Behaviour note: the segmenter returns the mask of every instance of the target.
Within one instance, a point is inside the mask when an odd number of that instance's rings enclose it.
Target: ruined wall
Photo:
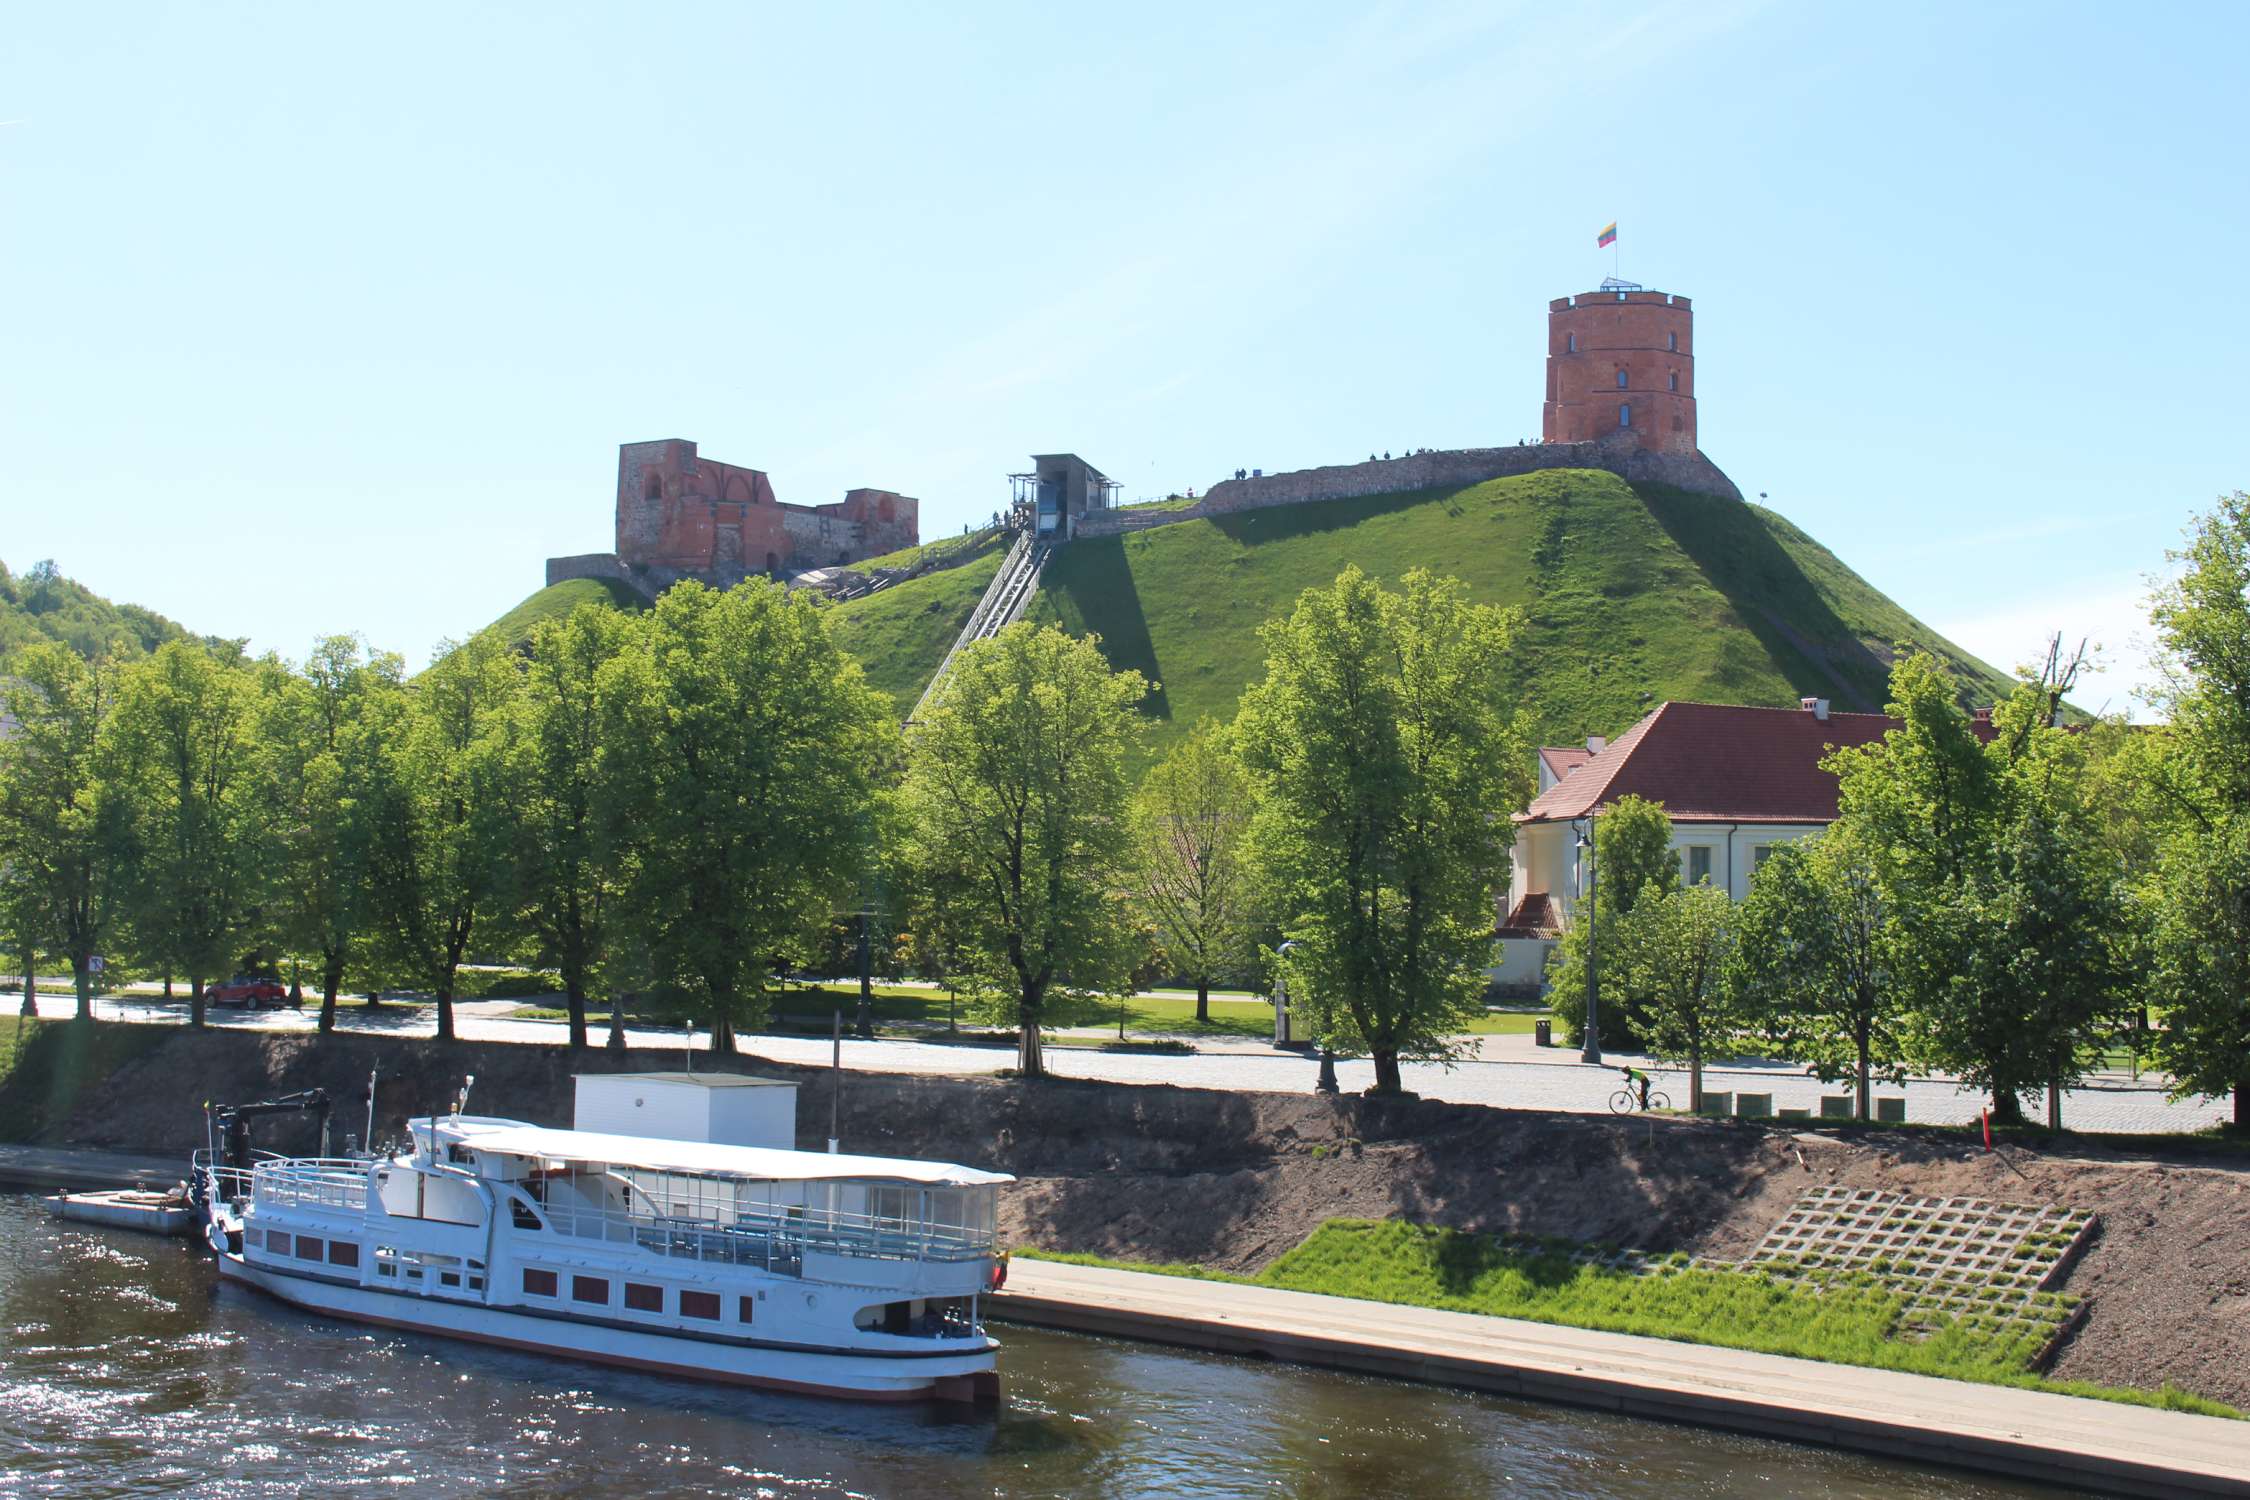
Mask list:
[[[1193,506],[1176,509],[1133,508],[1090,513],[1081,524],[1078,536],[1100,536],[1221,514],[1310,501],[1464,487],[1498,478],[1556,468],[1605,469],[1631,481],[1660,483],[1693,492],[1738,501],[1743,497],[1730,479],[1704,456],[1653,452],[1613,438],[1605,442],[1563,443],[1429,452],[1397,458],[1219,482]]]
[[[621,445],[616,496],[616,556],[627,569],[667,571],[728,585],[750,574],[852,561],[918,544],[918,501],[889,491],[855,488],[842,503],[816,507],[780,504],[766,473],[701,457],[694,442],[674,439]]]

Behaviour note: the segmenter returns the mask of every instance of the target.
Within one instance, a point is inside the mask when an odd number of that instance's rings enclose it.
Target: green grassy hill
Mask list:
[[[909,712],[984,593],[1006,555],[1003,547],[993,546],[963,565],[928,574],[833,606],[837,640],[863,662],[871,682],[892,696],[902,716]]]
[[[647,607],[641,596],[625,584],[611,579],[580,578],[542,587],[485,628],[500,635],[510,646],[526,643],[538,625],[550,619],[561,619],[583,604],[600,602],[635,613]]]
[[[1990,702],[2008,680],[1900,609],[1796,527],[1770,511],[1587,471],[1548,471],[1452,490],[1281,506],[1066,545],[1050,561],[1030,617],[1101,635],[1109,659],[1154,679],[1155,752],[1203,715],[1226,717],[1264,662],[1256,629],[1308,587],[1329,581],[1348,560],[1387,581],[1420,564],[1463,579],[1478,601],[1522,606],[1528,620],[1519,685],[1542,743],[1567,743],[1592,733],[1616,735],[1662,699],[1791,706],[1802,695],[1830,697],[1840,711],[1881,708],[1893,642],[1908,642],[1938,653],[1970,698]]]
[[[129,659],[146,654],[168,640],[186,637],[188,632],[177,623],[135,604],[115,604],[55,570],[52,563],[41,563],[17,575],[0,563],[0,664],[23,647],[37,641],[59,642],[87,657],[108,656]]]

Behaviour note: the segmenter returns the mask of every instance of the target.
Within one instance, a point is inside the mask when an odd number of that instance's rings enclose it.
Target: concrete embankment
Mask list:
[[[70,1191],[135,1188],[165,1189],[187,1178],[189,1165],[186,1157],[151,1156],[90,1149],[0,1144],[0,1187]]]
[[[1330,1367],[1613,1411],[2129,1495],[2250,1495],[2250,1426],[2218,1418],[1647,1338],[1260,1287],[1019,1259],[988,1310],[995,1319]]]

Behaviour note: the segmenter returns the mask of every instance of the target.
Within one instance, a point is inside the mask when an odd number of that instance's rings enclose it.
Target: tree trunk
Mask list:
[[[1374,1065],[1375,1081],[1369,1093],[1379,1095],[1396,1095],[1404,1093],[1398,1051],[1394,1046],[1379,1046],[1370,1048],[1370,1056]]]
[[[1199,1023],[1208,1025],[1211,1019],[1209,1009],[1209,981],[1207,977],[1199,975],[1197,985],[1197,999],[1196,1018]]]
[[[2059,1078],[2051,1077],[2047,1088],[2048,1122],[2049,1129],[2058,1132],[2062,1130],[2062,1088]]]
[[[729,1007],[721,1006],[714,1013],[709,1049],[714,1055],[731,1056],[736,1052],[736,1034]]]
[[[1863,1123],[1872,1120],[1871,1079],[1871,1045],[1867,1029],[1863,1024],[1855,1034],[1857,1058],[1856,1118]]]
[[[2237,1082],[2233,1091],[2234,1104],[2234,1113],[2233,1124],[2238,1129],[2250,1129],[2250,1080]]]
[[[335,1029],[337,1005],[344,965],[343,949],[339,948],[323,950],[322,1001],[318,1023],[318,1031],[323,1034],[332,1033]]]
[[[200,975],[191,975],[189,979],[190,995],[190,1017],[189,1024],[192,1029],[200,1029],[205,1026],[207,1017],[204,980]]]
[[[608,1050],[617,1054],[622,1054],[628,1049],[624,1021],[624,1009],[626,997],[622,992],[613,993],[609,1034],[606,1044]]]
[[[80,1022],[90,1024],[93,1018],[92,1003],[92,978],[89,955],[74,955],[72,961],[74,985],[76,991],[77,1005],[75,1019]]]
[[[167,971],[163,983],[163,996],[166,1002],[173,1000],[174,996],[173,976]]]
[[[1019,1004],[1019,1026],[1018,1073],[1026,1079],[1035,1079],[1045,1077],[1041,1031],[1036,1008],[1028,1004]]]
[[[1690,1113],[1700,1115],[1704,1107],[1703,1076],[1703,1061],[1700,1034],[1691,1036],[1690,1055]]]
[[[574,1051],[584,1050],[588,1045],[586,998],[582,982],[573,970],[565,976],[566,988],[566,1007],[568,1015],[568,1047]]]
[[[441,978],[437,996],[438,1015],[435,1039],[442,1042],[451,1042],[457,1039],[454,1021],[454,998],[455,972],[449,969]]]
[[[21,1014],[26,1017],[37,1016],[36,997],[35,953],[28,947],[24,950],[23,961],[24,988]]]
[[[1992,1092],[1992,1122],[2001,1125],[2021,1125],[2024,1121],[2019,1093],[2011,1086],[2005,1086],[1996,1079]]]

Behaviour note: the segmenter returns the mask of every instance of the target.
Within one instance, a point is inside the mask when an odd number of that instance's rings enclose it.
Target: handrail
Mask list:
[[[695,1258],[769,1264],[790,1263],[790,1275],[807,1251],[874,1259],[947,1262],[983,1259],[993,1254],[995,1234],[982,1229],[927,1221],[818,1209],[773,1214],[748,1212],[728,1221],[650,1212],[627,1212],[552,1202],[538,1206],[551,1231],[570,1237],[633,1243]]]

